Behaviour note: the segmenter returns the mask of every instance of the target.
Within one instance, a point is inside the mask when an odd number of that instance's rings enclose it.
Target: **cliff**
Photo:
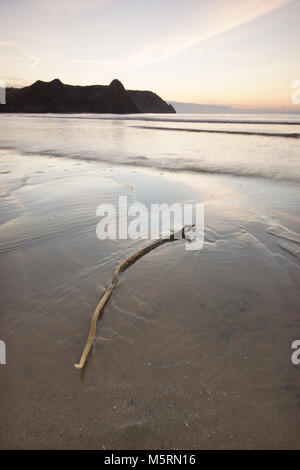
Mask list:
[[[37,81],[33,84],[27,87],[21,88],[8,88],[6,91],[6,105],[0,105],[0,112],[41,113],[105,113],[120,114],[143,113],[176,113],[175,109],[164,101],[157,95],[149,91],[127,91],[119,80],[114,80],[107,86],[100,85],[84,86],[75,86],[63,84],[58,78],[49,82]]]

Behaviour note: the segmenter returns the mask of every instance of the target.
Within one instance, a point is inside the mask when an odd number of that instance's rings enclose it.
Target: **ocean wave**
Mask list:
[[[22,155],[31,156],[39,156],[53,158],[62,158],[92,162],[98,162],[107,165],[117,165],[131,167],[147,168],[161,171],[176,172],[201,173],[215,175],[225,175],[239,177],[249,177],[262,178],[277,181],[285,181],[293,183],[300,183],[300,175],[292,169],[288,169],[284,167],[273,169],[267,166],[260,167],[236,165],[232,162],[227,165],[223,164],[219,165],[215,162],[201,162],[194,160],[189,160],[182,158],[175,158],[157,159],[140,155],[136,156],[116,155],[106,155],[87,151],[83,152],[74,153],[60,149],[33,150],[27,151],[11,146],[0,147],[0,152],[4,149],[18,153],[21,157]]]
[[[172,131],[186,132],[209,133],[219,134],[238,135],[258,136],[269,137],[295,138],[300,138],[300,134],[296,133],[289,133],[269,132],[247,131],[241,130],[237,131],[233,130],[206,129],[184,128],[159,126],[131,126],[133,127],[141,129],[159,130]]]
[[[20,116],[1,116],[0,146],[7,154],[17,152],[21,155],[32,155],[102,162],[106,165],[126,165],[151,168],[168,171],[180,171],[262,178],[295,182],[300,183],[299,135],[296,125],[284,128],[277,125],[282,116],[272,119],[273,127],[260,126],[252,127],[244,124],[251,121],[251,116],[245,115],[243,125],[233,126],[227,122],[238,122],[230,115],[226,121],[222,117],[206,118],[205,122],[226,122],[226,124],[194,125],[186,122],[201,122],[198,115],[194,120],[192,116],[177,116],[170,118],[166,115],[155,116],[151,115],[130,116],[131,121],[126,123],[129,116],[114,116],[94,115],[83,116],[64,116],[51,115],[48,121],[49,116],[24,117]],[[144,122],[154,120],[164,121],[169,119],[172,124]],[[184,118],[185,124],[178,125],[174,119],[180,120]],[[253,119],[253,123],[263,123]],[[268,119],[260,118],[268,123]],[[8,158],[2,154],[1,158]]]
[[[55,119],[82,120],[122,121],[141,121],[150,122],[183,123],[224,124],[257,125],[280,125],[289,126],[291,125],[300,126],[300,120],[298,120],[298,115],[289,118],[282,119],[278,119],[278,115],[270,119],[261,118],[259,119],[250,119],[248,115],[238,114],[235,116],[242,116],[238,118],[230,116],[222,118],[218,117],[208,117],[204,114],[202,115],[206,117],[188,117],[191,115],[178,114],[174,115],[148,114],[132,114],[128,115],[124,114],[120,115],[104,114],[55,114],[47,113],[45,114],[14,114],[2,115],[7,117],[22,118]],[[194,116],[200,116],[198,114]]]
[[[152,116],[142,115],[138,115],[110,116],[100,116],[94,115],[93,119],[109,120],[113,120],[144,121],[148,122],[187,123],[192,123],[199,124],[203,123],[208,124],[221,124],[260,125],[295,125],[300,126],[300,122],[293,119],[287,120],[279,120],[275,119],[267,120],[263,119],[259,120],[244,118],[237,119],[231,118],[224,119],[216,118],[200,118],[178,117]]]

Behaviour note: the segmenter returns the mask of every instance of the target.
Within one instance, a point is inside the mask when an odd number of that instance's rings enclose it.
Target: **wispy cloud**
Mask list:
[[[195,13],[194,17],[200,17],[199,21],[192,21],[188,28],[186,27],[167,37],[161,38],[139,49],[129,56],[123,59],[110,61],[104,60],[77,58],[67,59],[68,62],[105,65],[109,68],[116,69],[120,71],[133,69],[171,58],[184,51],[248,23],[264,15],[280,8],[294,1],[294,0],[250,0],[211,0],[209,8],[205,10],[205,15],[202,15],[201,8]],[[214,49],[204,49],[198,53],[229,56],[239,58],[253,58],[255,57],[234,51],[230,51]],[[204,17],[205,21],[200,20]]]
[[[207,41],[248,23],[260,17],[294,1],[295,0],[264,0],[264,3],[259,0],[229,0],[224,1],[216,0],[211,2],[211,9],[205,18],[205,24],[200,21],[191,25],[188,29],[184,29],[147,48],[139,51],[127,61],[129,67],[150,64],[154,62],[169,58],[181,52],[199,44]],[[217,10],[219,15],[214,15]]]
[[[258,55],[241,53],[237,51],[229,50],[217,49],[213,49],[209,48],[211,49],[203,49],[199,50],[199,54],[204,54],[222,56],[235,58],[242,59],[256,59],[259,57],[257,56]],[[261,56],[260,59],[262,58]]]
[[[12,56],[11,54],[7,56],[0,55],[0,59],[4,61],[24,61],[29,59],[31,62],[31,70],[35,69],[39,64],[41,60],[39,58],[28,53],[18,46],[17,47],[15,41],[0,41],[0,46],[8,46],[12,48],[11,50],[19,55]]]
[[[1,80],[2,78],[4,80],[7,87],[12,86],[24,86],[25,84],[24,80],[20,79],[16,77],[8,76],[1,76]]]
[[[11,47],[15,45],[15,42],[13,41],[0,41],[0,46],[6,46]]]
[[[52,11],[56,15],[58,11],[69,14],[84,11],[95,9],[99,9],[111,0],[50,0],[52,1],[46,0],[36,0],[36,4],[37,8],[42,7],[44,11]]]
[[[84,59],[66,59],[67,62],[77,63],[94,64],[114,65],[118,63],[117,61],[102,60]]]
[[[60,46],[65,44],[65,42],[64,38],[60,38],[62,39],[48,41],[49,44],[56,45],[60,45]]]
[[[33,61],[32,65],[31,66],[31,70],[35,69],[39,64],[40,62],[40,58],[33,56],[30,54],[26,54],[26,57]]]

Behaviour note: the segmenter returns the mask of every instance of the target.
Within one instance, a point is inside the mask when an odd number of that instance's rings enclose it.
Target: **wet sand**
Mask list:
[[[290,239],[290,232],[300,234],[299,203],[299,187],[292,183],[266,181],[262,179],[153,171],[138,168],[110,167],[104,164],[49,157],[10,155],[9,161],[3,151],[0,156],[1,201],[0,206],[0,257],[1,269],[0,336],[7,344],[7,364],[1,367],[0,448],[7,449],[207,449],[300,448],[300,367],[291,364],[291,343],[300,337],[299,314],[300,261],[297,252],[298,242]],[[98,326],[95,344],[86,368],[81,374],[74,367],[80,356],[87,337],[91,316],[100,297],[108,286],[116,266],[127,256],[145,245],[147,241],[99,241],[96,236],[96,207],[103,202],[117,203],[120,194],[147,204],[161,202],[206,202],[205,216],[206,242],[203,250],[188,252],[182,240],[164,245],[135,263],[123,274]]]

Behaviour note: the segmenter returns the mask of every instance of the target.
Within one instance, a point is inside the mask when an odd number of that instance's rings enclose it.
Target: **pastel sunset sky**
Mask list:
[[[64,83],[77,84],[107,84],[114,78],[119,78],[127,89],[151,89],[167,100],[235,106],[249,108],[293,108],[291,101],[292,83],[300,77],[299,51],[300,47],[300,0],[64,0],[0,0],[0,78],[8,86],[22,86],[30,84],[38,79],[47,81],[59,77]]]

